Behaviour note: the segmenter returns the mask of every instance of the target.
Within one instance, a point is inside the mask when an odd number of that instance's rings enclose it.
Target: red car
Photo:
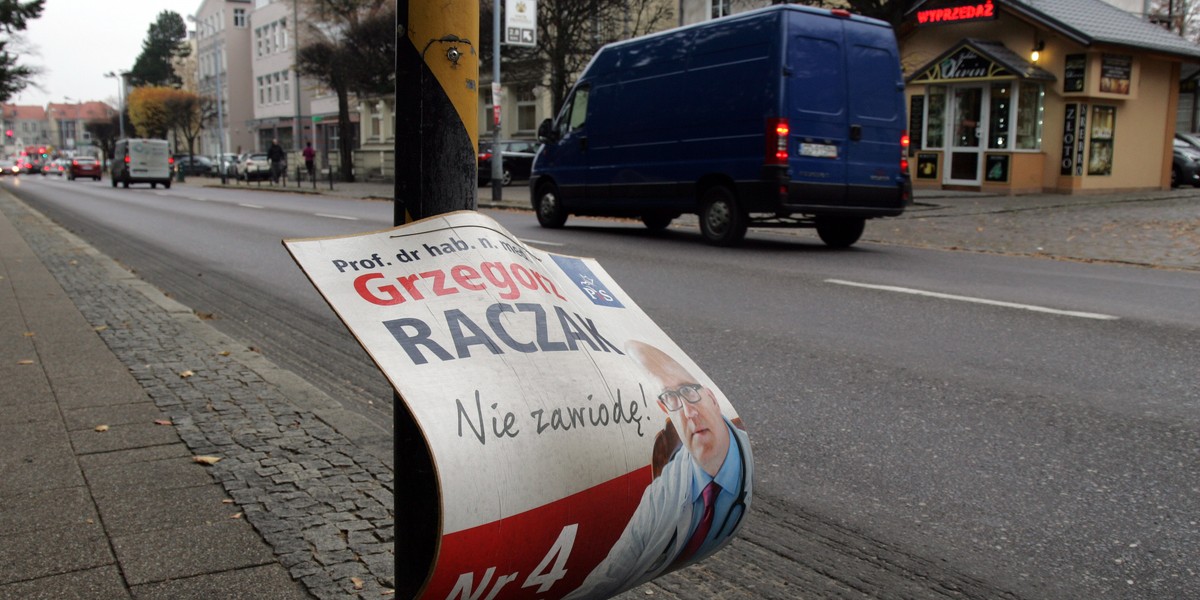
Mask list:
[[[101,179],[101,165],[97,159],[90,157],[76,157],[71,161],[68,179],[73,180],[79,177],[89,177],[97,181]]]

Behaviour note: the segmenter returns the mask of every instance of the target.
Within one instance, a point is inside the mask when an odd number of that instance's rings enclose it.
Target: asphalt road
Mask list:
[[[1200,597],[1195,557],[1200,556],[1200,398],[1195,357],[1200,349],[1200,280],[1196,273],[863,243],[848,251],[829,251],[811,234],[754,233],[743,249],[716,249],[700,244],[696,230],[683,226],[656,236],[629,221],[572,219],[564,231],[540,230],[528,212],[489,212],[530,244],[564,254],[595,256],[652,317],[720,384],[750,428],[757,462],[755,509],[740,539],[713,559],[625,595],[643,597],[793,598],[797,597],[1156,598]],[[112,190],[105,185],[28,180],[16,191],[27,201],[231,334],[390,429],[390,388],[284,252],[279,239],[343,234],[389,227],[392,207],[385,203],[194,188]]]

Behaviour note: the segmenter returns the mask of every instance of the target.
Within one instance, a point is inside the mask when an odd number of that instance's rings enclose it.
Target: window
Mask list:
[[[235,8],[233,11],[234,28],[245,28],[247,25],[247,19],[246,10],[242,8]]]
[[[517,131],[536,131],[537,126],[536,119],[537,114],[536,97],[532,90],[523,90],[518,94],[517,101]]]
[[[944,127],[946,100],[946,86],[930,86],[928,90],[927,111],[925,122],[926,128],[924,139],[924,147],[930,149],[944,147]]]
[[[714,19],[720,18],[730,14],[730,0],[710,0],[711,18]]]
[[[998,82],[991,85],[988,138],[988,148],[995,149],[1008,149],[1010,144],[1011,103],[1013,82]]]
[[[585,85],[577,89],[568,108],[567,118],[565,124],[565,129],[561,132],[564,136],[584,126],[586,120],[590,87]]]
[[[290,77],[290,71],[286,71],[282,73],[282,84],[281,86],[283,94],[283,101],[290,101],[290,91],[291,87],[289,83]]]
[[[1041,148],[1043,123],[1044,119],[1044,98],[1045,94],[1043,85],[1023,81],[1018,90],[1018,97],[1016,127],[1016,149],[1036,150]]]

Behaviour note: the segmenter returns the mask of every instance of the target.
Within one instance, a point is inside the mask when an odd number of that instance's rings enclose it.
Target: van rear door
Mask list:
[[[891,29],[875,24],[845,20],[848,100],[850,139],[847,149],[847,201],[850,206],[902,208],[903,201],[899,188],[901,152],[901,139],[907,126],[904,103],[903,82],[894,35]]]
[[[851,65],[847,65],[843,51],[843,21],[799,11],[788,11],[786,15],[785,88],[784,115],[789,121],[790,137],[790,165],[793,190],[807,203],[822,205],[843,205],[846,197],[846,157],[849,133],[846,74]]]

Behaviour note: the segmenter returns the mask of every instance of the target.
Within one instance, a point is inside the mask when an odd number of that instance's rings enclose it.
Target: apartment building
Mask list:
[[[255,150],[256,138],[253,80],[251,54],[252,44],[250,18],[255,6],[253,0],[203,0],[194,17],[196,52],[195,89],[201,97],[214,99],[213,111],[220,109],[221,118],[210,120],[201,135],[200,147],[203,154],[216,155],[222,147],[225,152],[237,153]],[[214,102],[219,94],[220,102]]]

